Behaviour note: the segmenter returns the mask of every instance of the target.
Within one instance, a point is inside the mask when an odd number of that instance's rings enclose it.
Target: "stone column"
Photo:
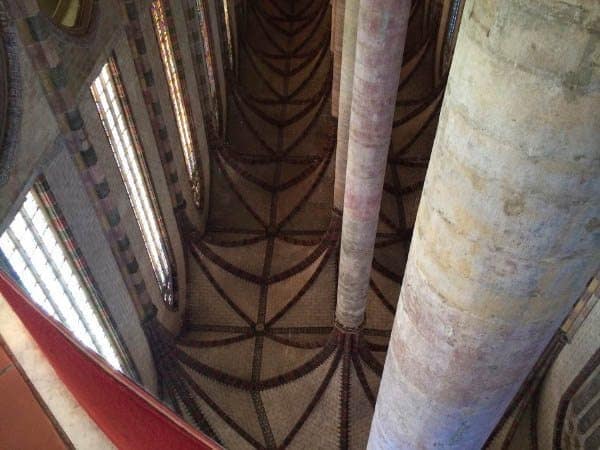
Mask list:
[[[369,439],[368,449],[413,448],[480,449],[541,352],[598,267],[600,247],[600,129],[597,116],[600,110],[599,67],[593,63],[597,43],[598,9],[586,0],[574,0],[566,10],[561,3],[512,0],[493,2],[467,1],[413,237]]]
[[[340,90],[340,78],[342,59],[342,48],[344,24],[345,4],[346,0],[334,0],[334,4],[332,10],[332,38],[331,47],[333,55],[333,68],[332,91],[332,114],[334,117],[338,117],[338,110]]]
[[[343,38],[341,61],[339,95],[335,174],[334,193],[334,206],[336,210],[342,211],[344,199],[344,190],[346,174],[350,119],[354,70],[356,47],[356,37],[360,0],[345,0],[345,4]]]
[[[409,13],[410,0],[361,0],[359,10],[352,100],[341,242],[336,317],[338,324],[345,328],[355,328],[360,326],[363,320],[370,274],[388,152]]]

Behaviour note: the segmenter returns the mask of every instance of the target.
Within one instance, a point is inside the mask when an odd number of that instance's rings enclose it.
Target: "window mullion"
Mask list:
[[[45,283],[31,261],[28,255],[20,244],[20,240],[11,229],[9,226],[5,231],[13,243],[15,249],[20,255],[45,297],[48,302],[53,309],[57,317],[63,324],[67,324],[67,321],[61,310],[54,301]]]
[[[98,111],[123,181],[149,257],[155,276],[163,293],[168,292],[169,278],[171,269],[170,254],[168,250],[163,226],[148,170],[127,102],[123,86],[121,82],[116,64],[111,57],[102,69],[100,74],[92,84],[91,89]]]
[[[129,139],[129,144],[119,133],[115,132],[105,124],[105,127],[114,147],[115,152],[118,156],[116,160],[122,175],[127,180],[125,186],[132,203],[137,203],[139,208],[133,208],[136,215],[141,227],[147,230],[144,234],[150,236],[159,231],[151,228],[150,223],[153,222],[151,218],[152,213],[148,210],[153,207],[148,202],[143,200],[147,197],[143,194],[145,188],[144,181],[141,177],[136,177],[135,172],[140,173],[141,169],[136,157],[133,139],[127,127],[126,119],[121,111],[117,109],[117,105],[109,103],[109,108],[107,114],[111,115],[114,120],[115,131],[119,131],[121,123],[124,127],[124,133]],[[102,85],[102,92],[96,91],[101,96],[108,97],[109,87]],[[153,257],[155,265],[156,260]]]
[[[188,112],[182,97],[182,91],[183,87],[177,69],[173,47],[162,0],[154,0],[152,7],[152,14],[154,21],[155,31],[159,45],[161,56],[170,96],[175,115],[180,139],[180,143],[183,151],[189,178],[192,182],[196,168],[196,157],[191,134]]]
[[[100,353],[100,345],[94,332],[92,331],[81,310],[78,306],[78,301],[74,298],[69,286],[66,285],[61,273],[52,256],[48,253],[47,249],[31,219],[24,210],[22,216],[26,223],[38,247],[43,253],[47,261],[48,265],[52,270],[56,279],[60,284],[63,291],[66,295],[71,307],[75,312],[93,344],[97,353]],[[70,262],[67,258],[65,263],[70,264]],[[64,323],[66,324],[69,322],[65,320]],[[29,267],[35,269],[32,265]]]

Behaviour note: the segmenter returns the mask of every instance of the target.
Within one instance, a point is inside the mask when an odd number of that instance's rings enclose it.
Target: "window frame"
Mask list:
[[[194,0],[196,4],[196,15],[198,20],[199,32],[199,38],[201,42],[204,65],[204,74],[206,81],[206,87],[210,105],[213,130],[216,136],[220,136],[223,130],[221,104],[218,74],[216,63],[214,45],[212,41],[212,31],[210,13],[208,2],[204,0]]]
[[[144,154],[144,150],[138,135],[137,129],[117,63],[114,51],[90,86],[90,90],[107,139],[117,166],[146,249],[146,253],[150,261],[153,273],[161,294],[162,304],[170,310],[176,310],[178,306],[176,273],[172,249],[155,189]],[[108,77],[114,93],[114,98],[104,99],[106,104],[112,100],[107,109],[104,105],[100,93],[95,85],[103,77]],[[123,128],[118,134],[112,132],[121,116]],[[123,166],[137,166],[137,170],[125,171]],[[135,195],[138,189],[147,195]],[[102,85],[102,90],[108,86],[106,80]],[[113,128],[108,124],[112,118]],[[150,228],[156,232],[151,234]],[[114,115],[115,110],[120,113]]]
[[[30,299],[51,317],[59,322],[69,330],[81,344],[103,357],[110,366],[138,380],[139,376],[130,355],[106,306],[96,282],[64,216],[44,176],[40,175],[26,195],[24,200],[16,214],[0,237],[0,251],[12,274],[27,293]],[[73,323],[74,316],[85,332],[89,342],[82,338]],[[25,275],[33,280],[39,292],[30,290]],[[62,290],[62,307],[53,290],[57,286]],[[23,266],[20,270],[16,267],[14,253],[18,253]],[[22,221],[25,225],[17,236],[16,221]],[[9,244],[13,247],[10,255],[5,252]],[[108,346],[113,355],[109,356],[104,346]],[[31,252],[25,246],[36,246]],[[118,367],[111,361],[111,357],[116,359]],[[32,205],[37,209],[31,214]],[[45,229],[40,232],[41,225]]]
[[[232,16],[230,11],[231,7],[229,0],[222,0],[223,7],[220,12],[220,15],[224,23],[222,26],[223,34],[225,34],[224,44],[226,56],[230,70],[233,71],[235,70],[235,55],[234,36],[232,28]]]
[[[178,131],[179,139],[183,154],[189,180],[191,185],[194,202],[200,209],[203,204],[202,167],[197,150],[198,142],[195,128],[192,119],[189,105],[186,99],[187,88],[185,78],[178,64],[178,54],[175,46],[176,38],[169,22],[170,12],[170,6],[167,0],[152,0],[150,7],[150,12],[152,19],[155,36],[161,59],[163,69],[169,92],[169,96]]]

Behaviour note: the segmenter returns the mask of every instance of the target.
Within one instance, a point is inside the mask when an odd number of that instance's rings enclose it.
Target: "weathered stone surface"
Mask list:
[[[343,40],[341,59],[340,78],[339,82],[338,119],[336,153],[336,160],[334,192],[334,207],[339,211],[343,210],[345,180],[346,176],[348,145],[353,83],[356,46],[356,38],[358,18],[360,0],[345,0]]]
[[[597,46],[597,36],[589,30],[590,16],[599,13],[586,1],[576,5],[583,22],[564,16],[563,7],[552,2],[467,2],[417,219],[369,441],[369,449],[418,448],[479,449],[543,349],[584,286],[597,269],[600,234],[596,224],[600,208],[600,133],[594,111],[599,110],[598,67],[594,66],[591,48]]]
[[[348,151],[348,164],[346,176],[336,319],[343,327],[357,328],[363,320],[370,274],[388,152],[406,33],[410,5],[408,1],[365,0],[361,2],[359,11]]]

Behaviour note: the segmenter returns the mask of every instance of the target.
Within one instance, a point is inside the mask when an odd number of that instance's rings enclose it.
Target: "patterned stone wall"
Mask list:
[[[4,69],[0,76],[1,89],[0,98],[0,106],[2,110],[0,114],[4,116],[0,130],[0,187],[8,181],[10,171],[12,167],[21,124],[22,106],[21,98],[22,94],[21,73],[19,59],[19,48],[17,42],[18,38],[15,27],[3,3],[0,2],[0,51],[1,63]]]
[[[185,302],[185,264],[181,242],[167,183],[152,130],[152,126],[146,108],[133,62],[131,50],[124,32],[120,32],[114,47],[100,57],[97,66],[98,71],[113,51],[120,71],[135,123],[144,151],[145,157],[159,204],[166,229],[170,239],[179,280],[180,308],[175,312],[167,311],[164,307],[148,254],[119,171],[98,116],[94,102],[88,90],[81,98],[80,105],[84,119],[89,127],[90,139],[98,154],[99,163],[107,174],[109,183],[112,187],[112,194],[117,202],[123,223],[131,240],[131,247],[138,261],[143,278],[146,283],[152,302],[158,307],[161,318],[168,328],[176,331],[180,324],[180,315]],[[179,145],[173,145],[174,153],[181,151]],[[169,133],[170,139],[177,139],[177,133]],[[182,177],[185,172],[177,171]],[[170,103],[162,103],[166,108]]]
[[[178,130],[167,85],[166,78],[161,60],[150,12],[150,1],[138,2],[138,8],[142,30],[160,102],[163,107],[162,115],[165,120],[182,191],[185,200],[188,207],[186,211],[192,221],[204,224],[208,211],[207,196],[210,178],[208,149],[202,116],[202,108],[199,91],[196,85],[193,61],[192,62],[185,17],[184,2],[170,0],[168,4],[174,27],[170,36],[174,47],[179,49],[180,60],[178,67],[183,73],[185,79],[187,103],[189,107],[190,121],[196,129],[197,141],[196,153],[203,169],[204,193],[206,197],[201,212],[195,208],[182,149],[180,144]]]
[[[73,163],[67,150],[63,148],[48,165],[43,172],[60,207],[88,264],[124,344],[129,351],[143,385],[152,392],[156,392],[156,373],[144,333],[138,321],[131,320],[136,314],[125,284],[119,273],[119,269],[112,255],[98,219],[86,195],[84,187],[77,174],[77,170]]]
[[[18,128],[14,130],[13,140],[9,147],[2,150],[10,153],[10,164],[0,185],[0,232],[9,223],[17,208],[18,200],[31,184],[38,166],[43,159],[45,153],[51,151],[53,143],[58,132],[58,128],[48,104],[44,101],[40,101],[44,95],[39,81],[19,39],[14,40],[15,47],[11,49],[19,68],[17,83],[21,86],[20,103],[21,115]]]
[[[157,124],[146,106],[142,82],[134,65],[135,56],[126,35],[127,20],[123,3],[115,0],[104,0],[95,4],[94,16],[89,32],[82,36],[73,36],[65,33],[40,14],[29,17],[36,10],[33,6],[11,5],[15,17],[28,17],[20,26],[18,38],[27,38],[28,52],[18,44],[22,84],[27,87],[22,100],[24,111],[12,176],[0,192],[0,224],[7,224],[36,176],[43,170],[58,193],[59,202],[66,204],[65,214],[84,243],[91,264],[105,284],[103,289],[120,328],[127,328],[126,323],[137,322],[131,281],[123,282],[123,267],[115,263],[114,242],[106,238],[115,232],[106,228],[106,217],[97,217],[99,209],[89,206],[99,200],[84,189],[81,180],[86,178],[77,155],[69,155],[63,151],[64,143],[56,118],[67,108],[78,107],[91,146],[99,162],[93,168],[94,173],[104,174],[109,190],[110,201],[115,205],[120,219],[118,225],[128,238],[128,258],[133,257],[139,268],[135,276],[144,282],[149,299],[158,307],[158,317],[169,330],[176,333],[179,329],[187,295],[186,258],[170,192],[171,179],[167,180],[153,131]],[[142,144],[166,229],[170,239],[177,273],[179,290],[179,309],[173,312],[164,307],[145,246],[118,169],[88,87],[114,51]],[[158,86],[159,95],[157,107],[162,110],[175,165],[180,178],[189,217],[198,225],[205,221],[194,208],[178,134],[151,19],[149,0],[136,1],[152,72]],[[155,376],[141,328],[135,326],[130,330],[120,329],[128,347],[134,347],[132,353],[145,384],[153,391],[156,385]],[[185,50],[182,54],[182,66],[187,75],[193,122],[202,125],[202,114],[190,52]],[[181,2],[173,2],[177,39],[187,40],[185,13]],[[202,128],[200,154],[208,171],[208,150]],[[40,43],[32,44],[30,34]]]
[[[104,52],[109,49],[114,38],[122,30],[123,20],[120,10],[119,0],[94,0],[94,5],[90,27],[87,33],[82,36],[72,36],[55,26],[50,20],[46,19],[46,24],[50,34],[50,38],[56,45],[60,56],[63,61],[63,66],[67,87],[76,96],[84,94],[92,80],[95,64]]]

